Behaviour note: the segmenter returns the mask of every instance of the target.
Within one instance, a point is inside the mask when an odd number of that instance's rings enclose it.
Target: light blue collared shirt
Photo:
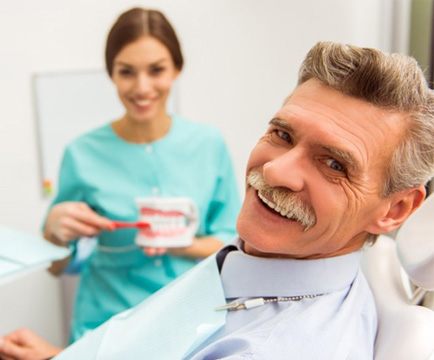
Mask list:
[[[359,268],[360,252],[336,257],[314,260],[274,259],[253,257],[239,250],[227,253],[221,272],[221,278],[226,299],[230,301],[239,298],[244,299],[262,297],[308,295],[321,295],[311,298],[305,298],[299,301],[273,303],[250,309],[233,311],[228,312],[225,326],[185,358],[194,360],[215,359],[299,359],[303,360],[312,359],[373,359],[374,344],[377,327],[377,319],[374,300],[366,280]]]
[[[231,246],[210,257],[139,305],[114,317],[70,346],[55,359],[62,360],[98,360],[143,359],[173,360],[260,359],[273,360],[286,359],[308,360],[312,359],[337,360],[372,359],[377,324],[374,302],[366,281],[359,269],[359,252],[328,259],[312,260],[269,259],[250,256],[240,251],[226,252],[237,248]],[[240,310],[229,312],[215,310],[234,298],[246,299],[267,296],[319,295],[323,295],[297,301],[273,303],[247,310]],[[220,273],[217,265],[223,264]]]

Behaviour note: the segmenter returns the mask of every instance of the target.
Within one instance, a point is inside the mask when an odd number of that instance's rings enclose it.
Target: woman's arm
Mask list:
[[[193,258],[203,258],[207,257],[217,251],[225,245],[221,240],[211,236],[207,237],[194,238],[192,245],[187,247],[169,248],[162,248],[146,247],[142,250],[149,256],[153,256],[162,255],[166,253],[176,256],[179,256]]]
[[[215,252],[221,249],[224,245],[222,241],[217,238],[210,236],[205,236],[207,237],[194,238],[192,246],[177,248],[169,248],[168,251],[169,254],[177,256],[181,256],[193,258],[204,258],[209,256]]]

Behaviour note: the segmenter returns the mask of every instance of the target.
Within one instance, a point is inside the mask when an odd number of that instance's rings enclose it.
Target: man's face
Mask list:
[[[361,247],[369,232],[376,232],[378,222],[388,209],[390,199],[381,196],[387,166],[393,150],[404,134],[403,115],[385,110],[358,99],[343,94],[314,80],[309,80],[297,88],[271,121],[268,130],[252,151],[247,167],[247,185],[246,194],[237,225],[238,231],[248,253],[264,256],[286,256],[298,258],[316,258],[333,256],[348,253]]]

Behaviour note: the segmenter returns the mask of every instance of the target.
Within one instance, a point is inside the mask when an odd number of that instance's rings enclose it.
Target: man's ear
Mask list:
[[[393,194],[387,199],[388,205],[383,213],[374,223],[370,225],[367,231],[372,234],[381,234],[390,232],[396,229],[420,206],[424,200],[426,195],[425,186],[421,185],[418,188],[408,189]]]

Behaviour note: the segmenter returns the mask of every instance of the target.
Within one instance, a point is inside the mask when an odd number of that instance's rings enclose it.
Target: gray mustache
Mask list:
[[[312,208],[301,200],[295,193],[287,189],[280,187],[271,187],[265,182],[261,173],[257,170],[253,170],[248,173],[247,180],[248,184],[254,188],[265,197],[273,202],[282,211],[287,213],[287,217],[300,223],[306,231],[315,225],[316,221],[316,217]]]

